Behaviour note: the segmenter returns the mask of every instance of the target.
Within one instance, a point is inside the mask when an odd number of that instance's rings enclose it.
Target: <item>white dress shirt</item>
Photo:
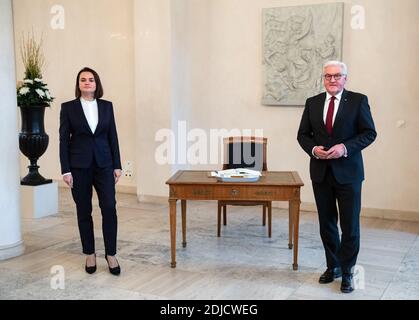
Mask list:
[[[81,97],[80,99],[85,117],[86,117],[87,121],[92,132],[93,133],[95,132],[98,122],[98,109],[97,100],[95,99],[91,101],[86,100]]]
[[[341,91],[341,92],[335,95],[334,106],[334,111],[332,120],[332,124],[333,126],[338,111],[343,91]],[[326,97],[323,112],[323,119],[325,124],[326,124],[326,120],[329,104],[332,97],[332,95],[327,92],[326,93]],[[344,157],[347,157],[347,152],[346,145],[342,144],[344,148]],[[314,150],[317,146],[314,146],[312,150],[312,154],[315,158],[319,158],[315,155]]]
[[[334,111],[332,121],[332,125],[333,125],[337,114],[343,91],[342,90],[339,94],[335,95],[334,106]],[[326,120],[329,104],[332,97],[327,91],[326,94],[326,98],[324,106],[323,115],[323,119],[325,124],[326,124]]]

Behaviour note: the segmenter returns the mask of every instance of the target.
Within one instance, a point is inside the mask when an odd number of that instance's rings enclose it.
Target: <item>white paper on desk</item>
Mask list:
[[[228,178],[233,176],[238,177],[250,178],[251,177],[257,177],[262,175],[260,171],[253,170],[245,168],[237,168],[235,169],[230,169],[218,171],[212,171],[211,174],[212,177],[224,178]]]

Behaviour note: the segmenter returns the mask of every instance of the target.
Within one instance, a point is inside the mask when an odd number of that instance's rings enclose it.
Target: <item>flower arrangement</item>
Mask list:
[[[51,95],[45,83],[43,82],[41,70],[44,64],[44,57],[42,51],[42,39],[38,44],[33,34],[26,39],[23,35],[21,46],[21,55],[25,70],[25,76],[24,80],[18,83],[17,90],[17,101],[19,106],[34,106],[45,105],[49,106],[54,99]]]

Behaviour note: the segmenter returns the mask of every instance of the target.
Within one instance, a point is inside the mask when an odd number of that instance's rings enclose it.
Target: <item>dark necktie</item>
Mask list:
[[[334,100],[337,99],[333,96],[332,96],[329,103],[326,119],[326,129],[329,135],[332,135],[333,123],[334,105]]]

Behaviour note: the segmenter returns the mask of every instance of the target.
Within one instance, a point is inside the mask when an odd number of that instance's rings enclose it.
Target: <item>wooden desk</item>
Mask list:
[[[182,220],[182,229],[183,247],[187,246],[186,237],[186,200],[251,200],[274,201],[289,201],[289,248],[292,249],[294,239],[294,249],[293,270],[297,270],[299,220],[300,198],[300,188],[304,185],[297,172],[277,172],[271,171],[263,172],[262,176],[258,182],[243,183],[245,182],[234,183],[218,182],[216,178],[210,177],[208,171],[198,171],[180,170],[175,174],[165,183],[169,185],[170,191],[169,199],[170,209],[171,266],[172,268],[176,268],[176,206],[177,200],[181,200]],[[271,216],[271,207],[268,207],[268,220]]]

